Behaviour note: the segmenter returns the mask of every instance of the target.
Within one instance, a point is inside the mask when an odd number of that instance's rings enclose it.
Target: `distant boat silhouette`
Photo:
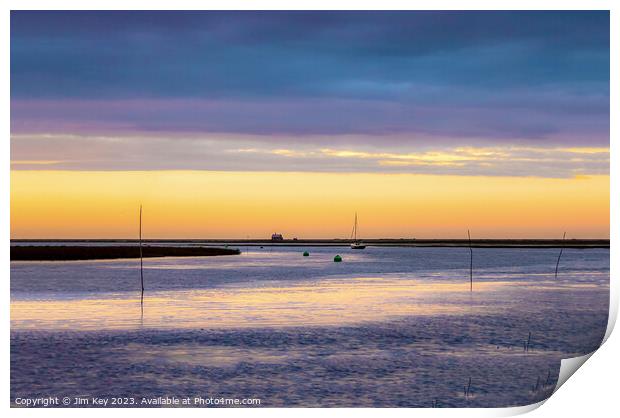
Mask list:
[[[366,247],[362,242],[357,240],[357,230],[358,226],[357,213],[355,213],[355,218],[353,230],[352,235],[353,239],[353,243],[350,244],[351,249],[365,249]]]
[[[271,240],[274,241],[282,241],[284,240],[283,235],[278,233],[274,233],[273,235],[272,233]]]

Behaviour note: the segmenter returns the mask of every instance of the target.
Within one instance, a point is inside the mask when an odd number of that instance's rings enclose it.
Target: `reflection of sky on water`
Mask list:
[[[286,284],[276,287],[271,282],[265,287],[212,289],[208,290],[160,291],[149,293],[145,296],[143,321],[140,321],[140,302],[134,295],[106,295],[102,298],[32,301],[34,300],[13,301],[11,312],[13,328],[74,329],[134,328],[142,326],[174,329],[193,327],[222,328],[351,324],[368,321],[379,321],[398,316],[452,314],[479,309],[474,300],[474,307],[468,303],[469,285],[461,283],[449,284],[432,284],[409,280],[371,279],[332,280],[328,279],[308,284],[291,286]],[[477,286],[477,292],[484,292],[502,285],[495,283],[482,283]]]
[[[557,280],[554,275],[557,250],[474,249],[474,293],[469,292],[468,249],[369,248],[358,253],[339,248],[345,262],[333,263],[334,248],[313,248],[308,259],[297,248],[259,249],[233,257],[147,259],[144,315],[141,320],[136,260],[41,263],[11,263],[11,396],[109,396],[196,396],[259,397],[265,406],[432,406],[496,406],[523,405],[543,399],[551,393],[558,375],[560,359],[584,354],[598,348],[607,323],[609,295],[609,250],[564,250]],[[473,397],[463,398],[463,387],[471,376]],[[522,345],[532,332],[531,350],[525,353]],[[534,390],[538,379],[549,383]]]
[[[461,282],[469,280],[469,250],[465,248],[399,248],[369,247],[361,252],[344,247],[333,248],[319,247],[285,247],[271,248],[241,247],[243,254],[236,256],[144,259],[146,287],[148,291],[202,289],[217,288],[237,284],[248,287],[259,286],[268,281],[295,282],[337,277],[345,278],[380,277]],[[49,299],[86,298],[104,292],[139,292],[139,259],[51,262],[11,262],[11,299]],[[511,280],[523,281],[538,280],[554,272],[559,249],[474,249],[474,273],[476,281],[503,281],[502,275],[512,275]],[[607,277],[593,277],[590,272],[609,274],[609,249],[580,250],[566,249],[562,257],[558,282],[578,280],[582,282],[608,283]],[[335,254],[340,254],[344,261],[336,264],[332,261]],[[310,257],[301,257],[305,248],[310,251]],[[584,274],[568,276],[571,272]]]
[[[482,309],[486,312],[499,312],[517,301],[527,298],[526,290],[563,292],[608,286],[608,250],[564,251],[560,278],[553,279],[555,250],[507,249],[475,249],[475,292],[470,295],[467,263],[467,249],[425,248],[369,248],[363,251],[352,251],[345,248],[311,248],[311,257],[300,257],[300,248],[254,249],[239,256],[148,259],[145,263],[146,294],[143,315],[140,308],[139,293],[135,287],[139,284],[135,260],[80,261],[68,262],[12,262],[12,292],[11,317],[13,329],[132,329],[141,327],[154,328],[233,328],[320,325],[342,325],[373,321],[383,321],[406,316],[472,314]],[[331,259],[336,251],[343,255],[344,263],[333,263]]]

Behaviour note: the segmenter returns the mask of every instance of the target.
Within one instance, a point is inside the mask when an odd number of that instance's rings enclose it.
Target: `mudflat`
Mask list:
[[[113,246],[94,246],[76,245],[72,246],[62,245],[49,245],[29,246],[22,245],[18,246],[11,246],[11,260],[50,261],[77,260],[140,258],[140,248],[136,246],[121,245]],[[149,246],[142,246],[142,256],[146,258],[161,257],[187,257],[210,256],[233,255],[240,254],[239,249],[211,247],[197,247]]]

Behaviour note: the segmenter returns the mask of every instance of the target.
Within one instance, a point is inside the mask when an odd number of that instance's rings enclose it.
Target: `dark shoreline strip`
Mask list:
[[[53,261],[76,260],[115,259],[140,258],[140,248],[131,246],[48,246],[11,246],[10,259],[24,261]],[[238,249],[221,248],[211,247],[176,247],[154,246],[143,246],[142,249],[144,258],[163,257],[185,257],[208,256],[234,255],[241,254]]]

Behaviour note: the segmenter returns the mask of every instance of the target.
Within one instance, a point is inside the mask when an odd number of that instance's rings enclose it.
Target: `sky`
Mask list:
[[[135,208],[144,202],[150,237],[265,237],[276,231],[299,237],[347,237],[354,212],[360,213],[360,232],[369,237],[461,237],[468,227],[477,229],[480,237],[561,237],[609,237],[609,12],[470,12],[131,12],[12,11],[11,16],[11,222],[13,238],[118,238],[135,236]]]

